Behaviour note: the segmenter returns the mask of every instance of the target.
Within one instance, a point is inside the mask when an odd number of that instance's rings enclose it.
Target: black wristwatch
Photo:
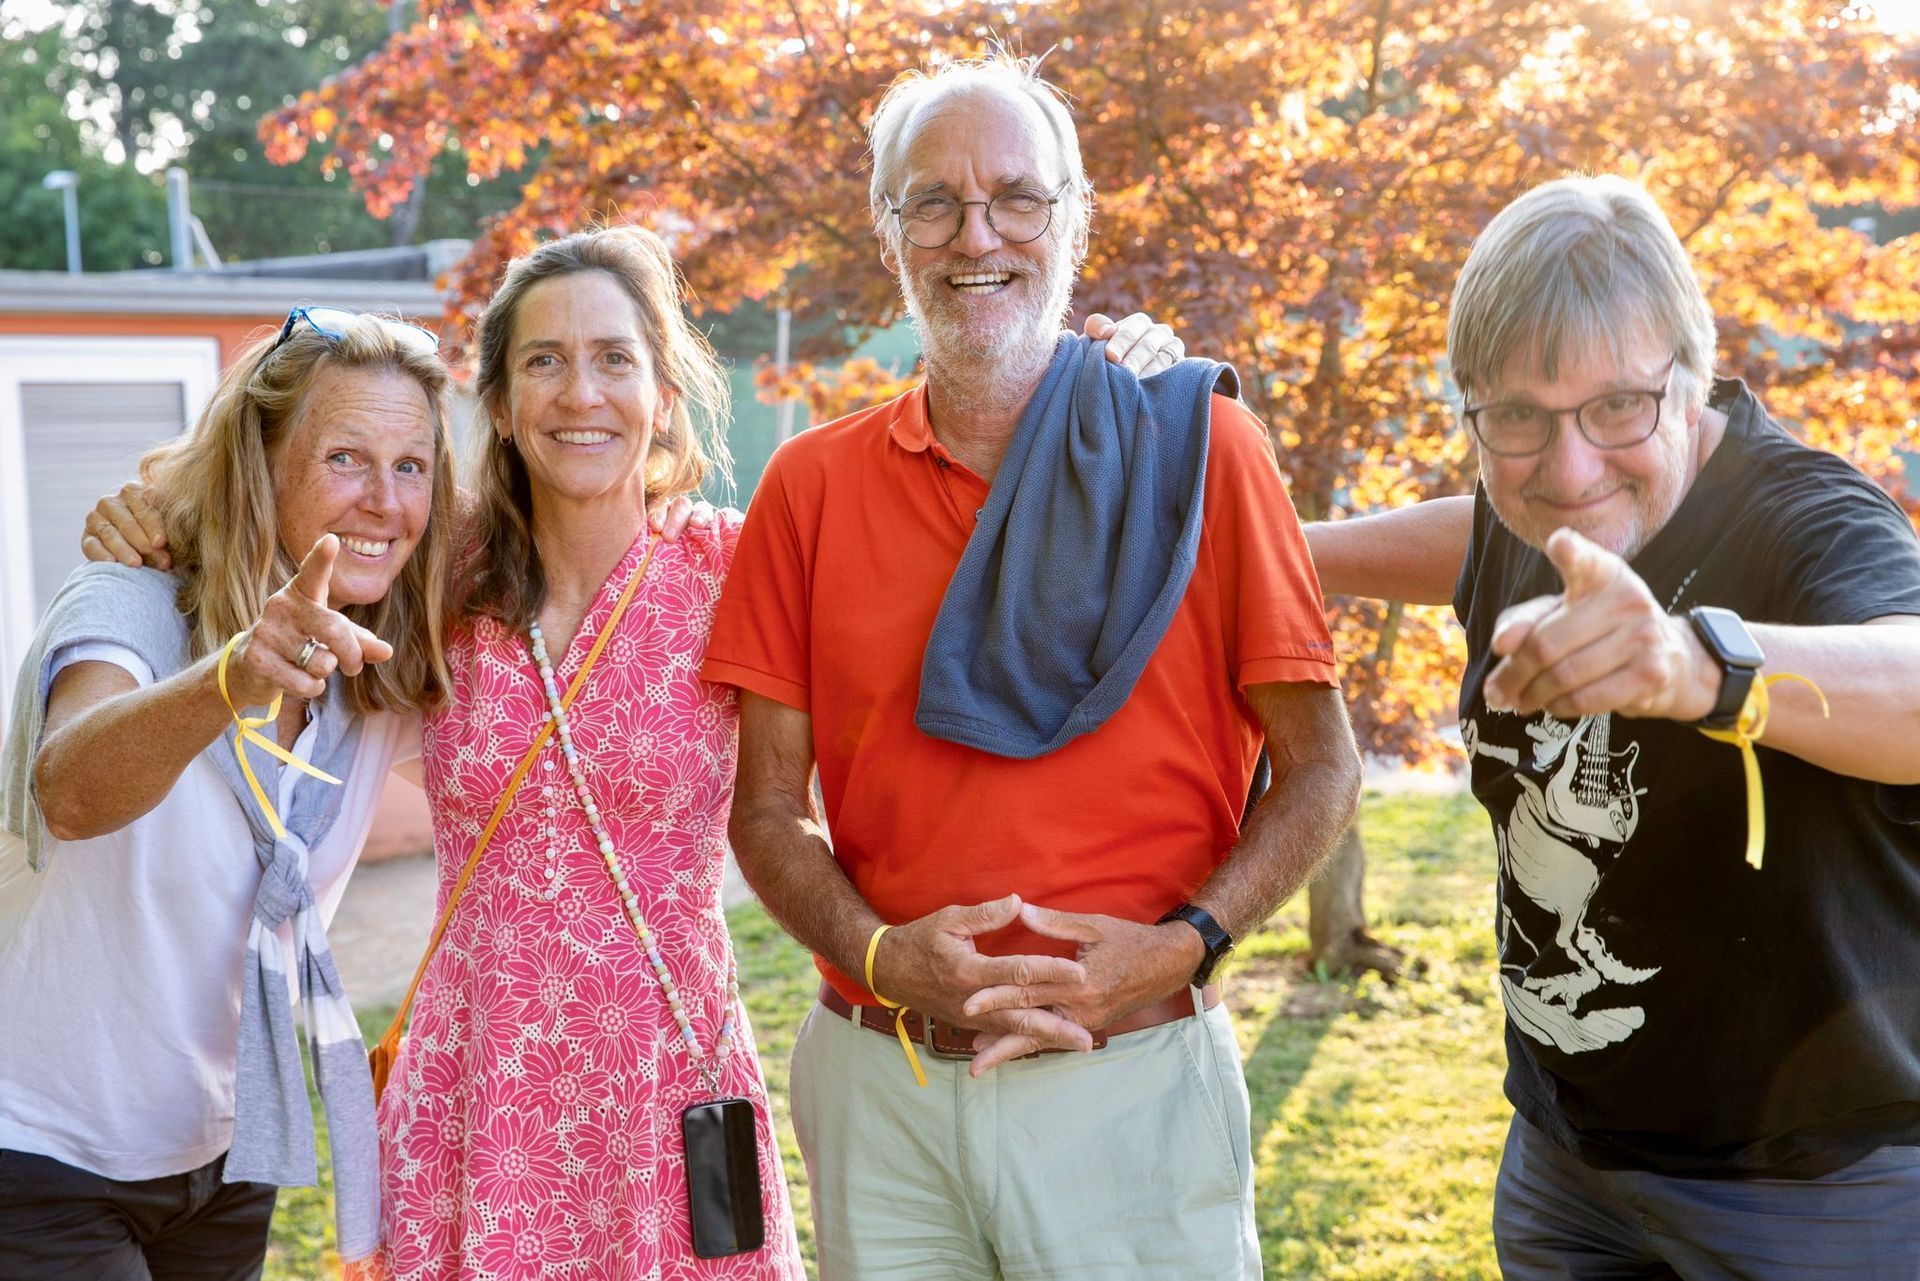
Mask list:
[[[1720,730],[1730,729],[1736,724],[1758,670],[1764,664],[1764,654],[1739,615],[1728,609],[1702,605],[1688,610],[1687,618],[1696,633],[1721,670],[1723,681],[1713,710],[1694,724],[1704,728]]]
[[[1156,924],[1163,924],[1177,920],[1186,922],[1198,933],[1207,953],[1189,981],[1194,987],[1203,987],[1208,983],[1218,967],[1235,947],[1235,939],[1206,910],[1189,903],[1173,909],[1160,918]]]

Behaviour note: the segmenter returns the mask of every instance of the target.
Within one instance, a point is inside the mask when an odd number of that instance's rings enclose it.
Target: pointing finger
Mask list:
[[[1562,598],[1555,596],[1543,596],[1514,605],[1503,611],[1496,621],[1490,643],[1493,653],[1504,657],[1512,654],[1524,643],[1537,625],[1560,605]]]
[[[374,664],[384,662],[392,658],[395,651],[393,645],[370,630],[355,624],[354,629],[359,645],[363,662],[367,664]]]
[[[1568,527],[1563,527],[1552,534],[1546,545],[1546,554],[1562,576],[1568,600],[1580,600],[1595,594],[1610,584],[1626,564],[1622,559]]]
[[[315,604],[326,606],[329,599],[331,575],[339,552],[340,542],[336,535],[327,532],[316,542],[303,561],[292,583],[293,590]]]

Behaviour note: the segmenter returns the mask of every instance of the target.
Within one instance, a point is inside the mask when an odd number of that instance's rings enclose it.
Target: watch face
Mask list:
[[[1722,662],[1738,667],[1759,668],[1764,662],[1764,654],[1738,615],[1732,611],[1716,607],[1702,606],[1692,611],[1692,617],[1704,640]]]

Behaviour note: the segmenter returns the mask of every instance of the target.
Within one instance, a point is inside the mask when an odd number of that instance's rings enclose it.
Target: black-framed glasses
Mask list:
[[[1677,355],[1668,362],[1657,390],[1619,389],[1605,392],[1569,409],[1555,410],[1525,401],[1502,401],[1464,408],[1463,414],[1477,442],[1491,454],[1503,457],[1528,457],[1545,450],[1552,442],[1560,420],[1570,415],[1583,438],[1598,450],[1626,449],[1648,440],[1657,428],[1661,405],[1669,389]]]
[[[984,201],[960,201],[937,191],[912,197],[897,206],[888,201],[890,211],[898,220],[905,239],[916,247],[936,250],[952,242],[961,231],[967,206],[982,206],[988,226],[1007,244],[1024,244],[1038,239],[1048,231],[1055,208],[1073,179],[1066,180],[1049,195],[1033,188],[1013,187]]]
[[[290,312],[269,354],[284,344],[300,324],[305,323],[331,342],[339,343],[353,321],[366,314],[345,308],[330,306],[296,306]],[[390,335],[413,352],[438,355],[440,344],[438,335],[418,325],[382,316],[374,316]]]

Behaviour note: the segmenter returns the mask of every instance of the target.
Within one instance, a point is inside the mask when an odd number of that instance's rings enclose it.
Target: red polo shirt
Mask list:
[[[1217,395],[1213,400],[1203,533],[1187,594],[1125,705],[1102,727],[1035,761],[1006,759],[924,735],[914,724],[924,645],[989,487],[932,437],[923,389],[799,435],[777,450],[757,488],[708,645],[702,675],[809,712],[834,854],[852,883],[884,920],[902,923],[945,906],[996,899],[1012,891],[1041,906],[1151,922],[1195,891],[1235,843],[1262,731],[1241,690],[1268,681],[1338,686],[1319,585],[1263,427],[1241,404]],[[983,952],[1071,954],[1072,944],[1038,937],[1018,926],[978,940]],[[816,957],[824,974],[848,999],[872,1001],[862,987]]]

